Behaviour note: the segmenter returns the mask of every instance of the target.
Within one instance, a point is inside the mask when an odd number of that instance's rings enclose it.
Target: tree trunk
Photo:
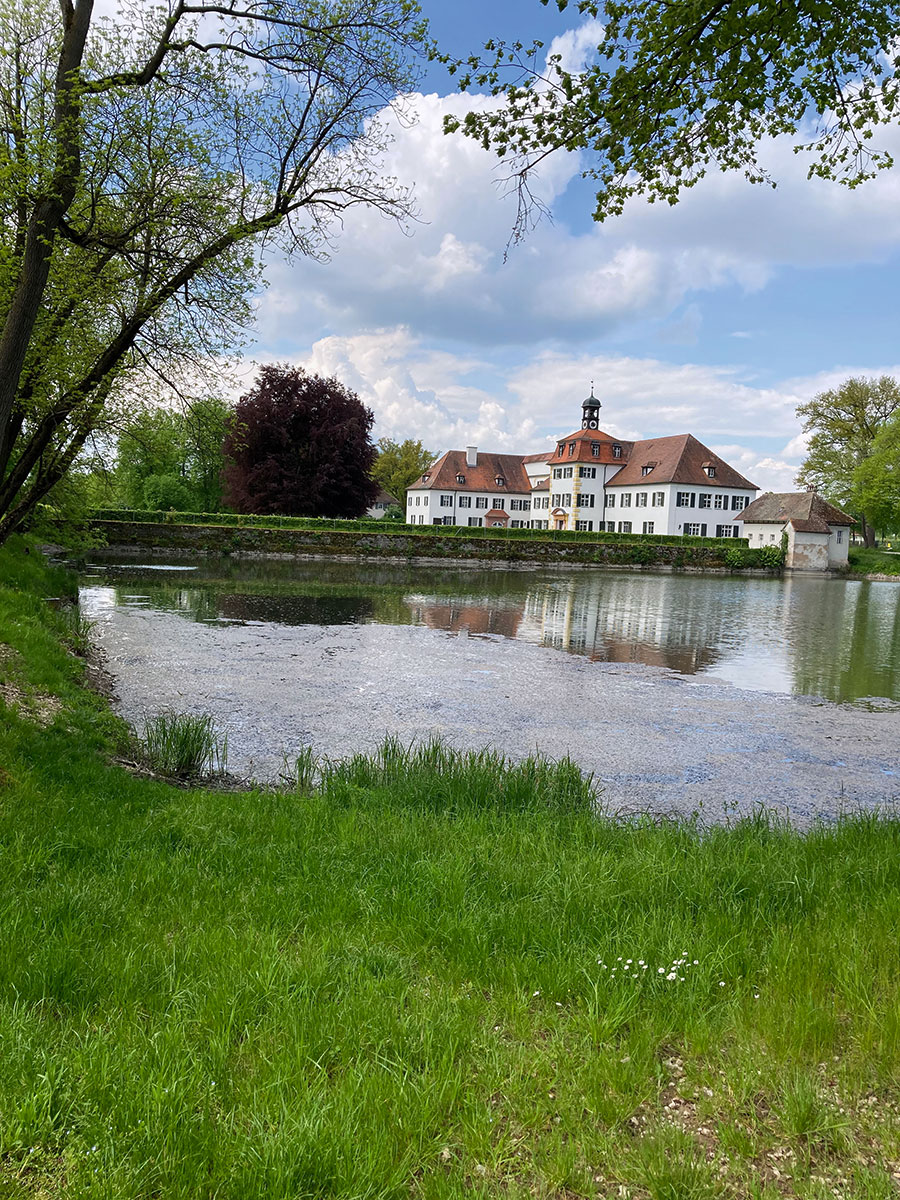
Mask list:
[[[54,173],[46,193],[36,201],[28,227],[18,276],[0,336],[0,461],[7,461],[11,447],[11,422],[21,375],[46,288],[55,244],[61,222],[75,195],[81,166],[79,76],[94,0],[78,0],[74,6],[69,2],[62,4],[65,27],[56,76],[54,130],[57,140]]]

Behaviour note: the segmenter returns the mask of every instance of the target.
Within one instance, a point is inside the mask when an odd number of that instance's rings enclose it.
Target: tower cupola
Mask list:
[[[598,430],[599,426],[599,417],[601,406],[600,402],[594,395],[592,380],[590,397],[583,402],[582,408],[583,414],[582,425],[582,429]]]

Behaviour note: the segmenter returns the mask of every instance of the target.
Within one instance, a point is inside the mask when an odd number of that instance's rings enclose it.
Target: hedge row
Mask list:
[[[394,535],[455,537],[469,539],[544,541],[573,541],[593,543],[644,543],[658,545],[691,545],[727,549],[748,548],[747,538],[720,538],[630,533],[586,532],[489,527],[413,525],[383,519],[365,518],[354,520],[229,513],[199,513],[122,509],[95,509],[90,518],[95,521],[258,528],[377,532]]]

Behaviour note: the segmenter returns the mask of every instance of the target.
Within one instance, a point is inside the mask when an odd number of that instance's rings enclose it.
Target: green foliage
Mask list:
[[[755,552],[756,558],[755,565],[773,568],[782,568],[785,562],[787,546],[787,538],[785,533],[782,539],[784,543],[778,546],[768,545],[756,548]]]
[[[866,545],[874,544],[873,516],[867,507],[877,498],[879,487],[890,485],[891,435],[886,435],[877,463],[871,467],[866,466],[873,453],[878,435],[900,409],[900,387],[894,378],[884,376],[877,378],[851,377],[837,388],[820,393],[796,410],[804,422],[804,432],[810,434],[807,455],[797,477],[798,484],[812,486],[834,504],[860,518]]]
[[[191,496],[187,486],[180,476],[168,474],[151,474],[144,479],[142,491],[144,500],[148,507],[158,510],[183,510],[191,506]]]
[[[183,511],[195,508],[214,513],[221,507],[222,491],[221,477],[225,462],[222,448],[231,409],[223,400],[208,396],[179,410],[157,406],[144,408],[133,416],[118,437],[114,482],[118,500],[125,505]]]
[[[227,756],[227,739],[218,738],[211,716],[166,712],[149,718],[145,724],[142,738],[138,747],[140,759],[153,771],[169,778],[194,779],[224,772]]]
[[[338,803],[391,805],[442,813],[551,811],[561,813],[591,813],[597,808],[598,798],[591,778],[585,778],[575,763],[567,758],[554,762],[542,756],[532,756],[517,764],[491,748],[476,752],[458,752],[437,738],[407,746],[389,736],[372,755],[357,754],[345,760],[324,762],[319,768],[320,790],[328,800]],[[308,758],[298,760],[297,779],[309,779]]]
[[[875,574],[900,576],[900,552],[886,552],[876,549],[851,546],[848,552],[848,564],[851,574],[862,575]]]
[[[346,210],[361,204],[402,221],[411,210],[408,192],[380,174],[387,134],[375,116],[417,82],[413,62],[426,34],[416,4],[386,0],[355,0],[351,13],[343,0],[291,0],[236,6],[205,0],[172,6],[130,2],[111,20],[97,6],[41,0],[0,0],[0,212],[0,541],[29,520],[35,507],[73,466],[93,433],[113,436],[147,392],[163,388],[168,397],[209,385],[247,338],[254,294],[262,284],[262,256],[277,242],[287,254],[319,256]],[[217,498],[208,490],[193,503],[211,509]],[[166,466],[145,474],[180,474]]]
[[[401,519],[405,519],[407,489],[431,464],[437,457],[422,445],[421,441],[408,439],[399,444],[387,438],[380,438],[377,444],[378,453],[371,473],[383,489],[395,498],[401,511]]]
[[[790,133],[802,140],[796,148],[811,159],[810,174],[855,186],[894,163],[888,147],[874,139],[877,126],[896,122],[898,114],[897,59],[892,50],[900,15],[897,3],[869,2],[861,6],[840,0],[824,9],[764,2],[750,7],[707,0],[692,4],[653,0],[612,0],[602,5],[591,0],[555,0],[560,11],[570,7],[597,19],[598,46],[583,69],[567,69],[560,54],[551,55],[545,68],[543,47],[490,41],[483,52],[462,63],[441,55],[464,89],[475,86],[505,97],[505,107],[482,106],[462,118],[445,118],[445,131],[459,130],[510,161],[511,174],[519,180],[521,202],[515,237],[526,232],[534,202],[528,187],[531,171],[554,149],[578,152],[586,175],[597,183],[596,221],[621,212],[629,196],[641,194],[673,204],[711,168],[739,170],[752,182],[772,184],[756,150],[770,138]]]
[[[870,453],[854,470],[852,483],[854,494],[861,511],[865,512],[869,524],[882,533],[900,532],[900,411],[895,411],[893,415],[880,426],[872,440]]]

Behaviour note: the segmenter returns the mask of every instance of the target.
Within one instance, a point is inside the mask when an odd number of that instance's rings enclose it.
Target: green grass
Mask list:
[[[900,575],[900,553],[890,553],[875,549],[868,549],[864,547],[851,547],[848,554],[850,571],[854,574],[877,574]]]
[[[210,716],[172,712],[164,712],[147,719],[137,749],[139,758],[155,773],[175,779],[198,779],[224,773],[227,757],[227,740],[218,736]]]
[[[108,760],[127,733],[79,683],[82,669],[63,616],[39,598],[41,585],[59,595],[59,581],[22,562],[21,547],[0,551],[0,644],[0,675],[22,698],[53,695],[59,707],[42,729],[21,701],[0,709],[0,1197],[144,1198],[455,1197],[630,1197],[653,1200],[797,1196],[888,1200],[900,1155],[900,822],[886,817],[850,817],[800,834],[760,813],[727,829],[645,819],[619,823],[592,815],[590,786],[570,764],[505,765],[496,758],[387,743],[378,756],[329,765],[304,757],[297,790],[236,792],[180,788],[132,776]]]

